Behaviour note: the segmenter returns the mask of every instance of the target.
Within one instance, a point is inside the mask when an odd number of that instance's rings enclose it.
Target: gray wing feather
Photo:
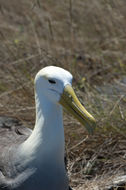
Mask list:
[[[32,131],[31,129],[27,128],[20,123],[17,119],[5,117],[0,117],[0,190],[2,189],[8,189],[6,186],[6,179],[8,178],[9,174],[9,171],[11,174],[11,161],[12,163],[11,156],[13,156],[9,153],[8,155],[7,152],[8,150],[13,149],[13,147],[17,146],[22,143],[31,135]],[[9,179],[8,180],[9,182]],[[3,187],[4,185],[4,188]]]

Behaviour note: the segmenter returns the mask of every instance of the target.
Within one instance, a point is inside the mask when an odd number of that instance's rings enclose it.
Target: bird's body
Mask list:
[[[5,123],[7,122],[8,124],[8,118],[6,118],[0,117],[1,122],[0,129],[0,190],[3,189],[8,190],[13,189],[17,190],[37,190],[41,190],[41,186],[45,189],[49,189],[53,190],[58,189],[64,190],[64,186],[66,186],[66,190],[68,185],[68,180],[66,174],[66,172],[64,166],[64,160],[62,163],[56,156],[56,152],[52,149],[49,156],[46,153],[46,158],[42,155],[41,154],[42,158],[36,158],[37,152],[32,153],[29,157],[21,157],[18,150],[22,143],[28,139],[32,133],[32,130],[16,123],[11,122],[11,120],[9,121],[12,125],[11,126]],[[47,180],[42,180],[42,179],[46,179]],[[29,183],[30,185],[30,189],[29,188]]]
[[[8,127],[6,126],[0,127],[0,189],[13,190],[69,190],[68,179],[66,173],[64,162],[64,135],[62,109],[62,105],[66,105],[65,100],[67,93],[71,93],[73,97],[73,101],[76,102],[77,101],[71,91],[72,75],[67,71],[63,69],[56,67],[52,67],[51,66],[40,70],[36,76],[35,81],[35,91],[36,113],[36,120],[34,130],[32,131],[29,129],[21,127]],[[79,111],[83,108],[77,108],[81,105],[77,102],[76,108],[72,107],[71,106],[75,106],[72,102],[70,108],[75,116],[76,114],[81,123],[84,117],[82,112],[85,112],[88,116],[85,122],[87,126],[94,122],[94,118],[87,112],[83,109],[83,111]],[[72,100],[70,96],[67,100],[68,102]],[[90,117],[90,123],[87,122]]]

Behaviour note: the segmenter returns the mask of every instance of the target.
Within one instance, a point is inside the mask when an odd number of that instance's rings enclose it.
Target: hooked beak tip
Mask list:
[[[59,103],[69,111],[78,121],[86,127],[87,131],[91,134],[93,134],[93,132],[95,128],[96,124],[96,120],[95,119],[82,105],[78,99],[72,87],[70,86],[72,85],[66,85],[60,99]]]

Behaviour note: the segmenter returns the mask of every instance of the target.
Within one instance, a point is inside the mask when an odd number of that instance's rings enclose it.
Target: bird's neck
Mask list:
[[[20,151],[23,156],[28,158],[29,160],[33,160],[32,159],[38,163],[42,161],[47,158],[52,159],[54,158],[57,162],[63,162],[64,156],[64,131],[63,126],[62,111],[62,107],[58,104],[51,102],[45,97],[40,93],[41,94],[37,93],[35,94],[36,110],[36,121],[34,129],[31,135],[21,146],[21,151]]]

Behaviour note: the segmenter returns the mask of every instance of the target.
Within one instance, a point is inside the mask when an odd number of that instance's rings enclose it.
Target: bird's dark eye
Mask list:
[[[52,79],[47,80],[50,82],[48,83],[55,84],[56,84],[56,81]]]

